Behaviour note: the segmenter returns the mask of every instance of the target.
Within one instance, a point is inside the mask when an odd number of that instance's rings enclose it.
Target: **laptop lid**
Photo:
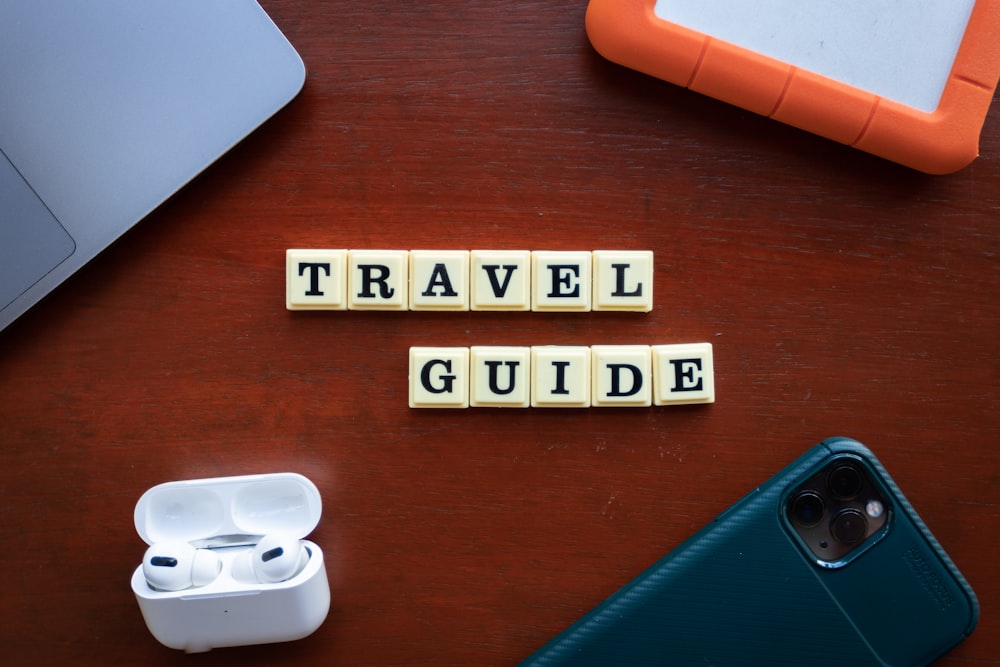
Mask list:
[[[292,99],[302,87],[305,74],[302,60],[256,2],[247,0],[103,0],[16,0],[0,3],[0,325],[2,329]]]

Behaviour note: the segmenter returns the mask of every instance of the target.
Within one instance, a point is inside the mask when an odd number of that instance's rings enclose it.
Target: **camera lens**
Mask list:
[[[825,504],[821,496],[817,492],[806,490],[797,493],[793,498],[790,504],[790,510],[793,520],[800,525],[804,527],[810,527],[819,523],[823,516],[825,511]]]
[[[839,500],[851,500],[859,495],[863,486],[863,478],[860,471],[854,466],[849,464],[843,464],[837,466],[830,471],[827,481],[828,487],[832,495]]]
[[[837,514],[831,522],[830,527],[831,534],[839,542],[846,545],[854,545],[860,542],[865,538],[867,531],[867,523],[862,513],[854,509],[848,509],[843,510]]]

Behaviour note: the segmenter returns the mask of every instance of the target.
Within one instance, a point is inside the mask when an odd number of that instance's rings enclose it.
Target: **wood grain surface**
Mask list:
[[[876,452],[979,594],[983,617],[974,635],[938,664],[958,667],[995,665],[1000,654],[1000,591],[995,542],[1000,529],[1000,303],[1000,104],[987,117],[978,161],[951,177],[926,176],[613,65],[591,50],[583,28],[585,2],[524,1],[503,3],[268,0],[262,3],[304,58],[309,78],[299,98],[0,336],[0,550],[3,554],[0,634],[5,664],[130,665],[513,665],[814,443],[832,434],[856,437]],[[322,491],[325,514],[311,538],[325,549],[333,602],[325,624],[305,641],[186,655],[160,646],[147,632],[127,582],[145,547],[133,527],[133,506],[147,488],[171,480],[287,470],[308,475]],[[284,251],[301,248],[654,250],[655,308],[649,313],[288,312],[284,303]],[[701,342],[714,344],[717,400],[712,406],[567,410],[412,410],[407,407],[407,353],[409,346],[657,344]]]

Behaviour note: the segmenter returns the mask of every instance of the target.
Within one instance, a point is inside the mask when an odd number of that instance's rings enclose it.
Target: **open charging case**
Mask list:
[[[168,647],[197,653],[214,648],[288,641],[302,638],[314,632],[324,621],[330,606],[330,592],[321,548],[304,538],[317,526],[322,511],[320,494],[312,481],[294,472],[167,482],[147,490],[136,504],[134,519],[137,532],[147,544],[183,540],[198,548],[209,548],[219,555],[222,565],[219,575],[209,584],[177,591],[159,591],[148,584],[141,565],[132,573],[131,586],[147,626],[155,638]],[[310,555],[303,569],[288,580],[275,583],[246,583],[233,578],[232,567],[236,559],[253,549],[262,536],[278,533],[300,539]]]

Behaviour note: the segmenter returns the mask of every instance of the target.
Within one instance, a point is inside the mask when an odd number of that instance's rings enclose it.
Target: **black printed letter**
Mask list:
[[[435,359],[425,364],[421,370],[421,383],[425,390],[433,394],[451,393],[456,375],[441,375],[437,377],[444,383],[439,387],[435,387],[432,383],[431,368],[438,365],[443,366],[445,371],[450,373],[452,369],[452,364],[451,360],[447,360]]]
[[[307,296],[323,296],[324,292],[319,289],[319,272],[321,269],[325,271],[326,276],[330,276],[331,269],[329,263],[312,263],[300,262],[298,265],[298,275],[302,277],[307,269],[309,272],[310,285],[309,290],[304,294]]]
[[[372,264],[374,265],[357,265],[362,272],[362,290],[358,294],[358,298],[374,298],[379,297],[383,299],[388,299],[393,297],[395,290],[387,285],[387,281],[391,272],[390,268],[384,265]],[[376,295],[372,289],[372,285],[377,283],[379,286],[379,294]],[[376,269],[378,273],[374,275]]]
[[[443,296],[454,297],[459,294],[453,289],[446,267],[443,263],[436,263],[426,289],[421,295],[429,297],[438,296]],[[443,292],[439,295],[435,295],[434,290],[435,286],[443,288]]]

